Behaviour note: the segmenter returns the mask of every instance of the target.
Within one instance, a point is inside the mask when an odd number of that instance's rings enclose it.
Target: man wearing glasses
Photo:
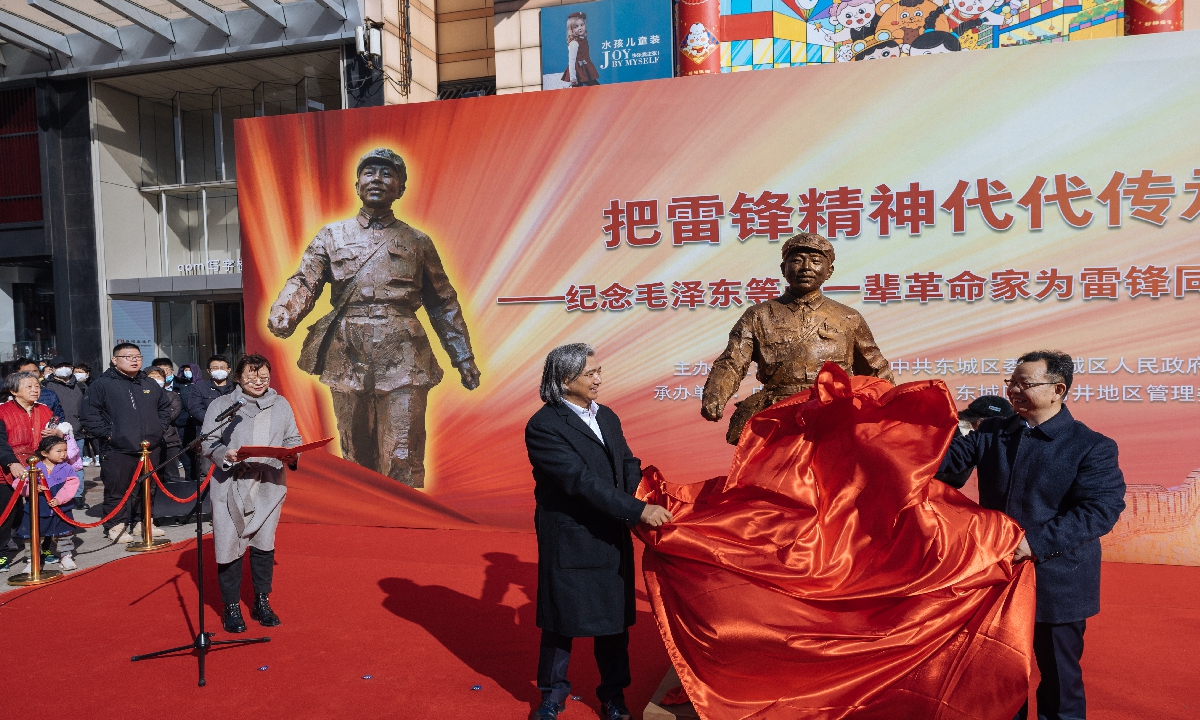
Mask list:
[[[1005,386],[1016,416],[984,420],[974,432],[954,438],[940,469],[939,477],[958,475],[977,467],[981,506],[1004,512],[1019,523],[1026,533],[1014,555],[1014,562],[1029,559],[1035,563],[1037,579],[1037,604],[1033,651],[1042,677],[1036,693],[1038,720],[1082,720],[1086,717],[1084,687],[1080,663],[1086,619],[1100,613],[1100,538],[1111,530],[1124,508],[1125,483],[1119,466],[1117,443],[1074,419],[1063,402],[1072,383],[1074,364],[1071,356],[1060,352],[1038,351],[1023,355]],[[1029,715],[1027,704],[1016,717],[1023,720]]]
[[[143,357],[138,346],[131,343],[118,343],[113,350],[112,367],[90,383],[80,408],[80,421],[84,431],[99,441],[101,448],[101,481],[104,487],[103,514],[108,515],[119,503],[128,489],[141,452],[140,442],[149,441],[152,453],[162,445],[164,430],[172,421],[170,397],[154,380],[140,373]],[[140,493],[135,492],[132,501],[105,524],[105,532],[113,542],[132,542],[135,538],[130,533],[132,519],[137,519],[141,501]],[[153,528],[154,534],[161,535],[163,531]]]

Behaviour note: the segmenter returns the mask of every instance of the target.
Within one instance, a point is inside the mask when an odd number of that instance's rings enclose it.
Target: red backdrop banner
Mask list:
[[[1020,353],[1049,346],[1077,357],[1070,402],[1074,416],[1117,440],[1130,489],[1128,510],[1105,546],[1107,559],[1200,564],[1200,457],[1194,442],[1200,394],[1200,251],[1194,223],[1200,212],[1200,143],[1190,109],[1200,104],[1200,42],[1182,33],[919,58],[905,63],[861,63],[719,75],[410,105],[237,121],[239,208],[244,258],[247,346],[273,360],[276,387],[291,400],[306,439],[337,435],[328,388],[295,366],[306,326],[329,311],[328,290],[292,337],[283,341],[266,332],[267,311],[321,227],[356,215],[355,165],[367,150],[387,146],[406,158],[408,191],[394,206],[397,217],[430,236],[462,304],[482,382],[474,392],[464,389],[422,311],[419,315],[447,377],[429,393],[426,488],[413,492],[347,462],[295,477],[286,517],[400,525],[432,522],[428,503],[415,520],[402,509],[416,495],[446,508],[439,517],[529,528],[534,501],[522,427],[540,405],[537,392],[544,355],[559,343],[587,341],[596,347],[606,374],[600,400],[618,412],[634,453],[680,483],[726,474],[733,452],[723,439],[726,425],[700,418],[700,387],[740,313],[779,290],[779,247],[791,231],[814,230],[831,237],[838,255],[828,294],[864,314],[898,381],[941,379],[961,407],[980,394],[997,393]],[[752,375],[742,385],[741,398],[759,383]],[[1025,77],[1020,83],[993,83],[996,77]]]

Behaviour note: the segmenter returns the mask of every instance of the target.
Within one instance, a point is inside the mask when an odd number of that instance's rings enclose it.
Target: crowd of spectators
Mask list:
[[[208,463],[199,452],[190,452],[176,459],[182,448],[196,438],[210,402],[234,390],[229,358],[217,354],[208,359],[204,373],[195,363],[178,366],[169,358],[159,356],[146,365],[140,348],[130,342],[115,345],[109,369],[94,377],[90,365],[61,357],[42,362],[23,357],[0,365],[5,382],[0,397],[0,512],[16,492],[27,495],[25,464],[32,457],[42,460],[37,450],[45,437],[61,438],[67,445],[66,465],[79,481],[61,486],[70,489],[75,509],[89,510],[84,503],[83,467],[98,466],[103,489],[102,516],[117,511],[103,526],[107,538],[116,543],[132,542],[141,532],[142,496],[136,491],[122,504],[141,455],[141,443],[148,440],[152,463],[164,483],[190,481],[208,471]],[[27,512],[19,501],[0,527],[0,571],[7,571],[19,551],[20,528]],[[64,569],[76,569],[62,538],[39,555],[44,564],[62,563]],[[164,531],[152,525],[152,535],[161,536]]]

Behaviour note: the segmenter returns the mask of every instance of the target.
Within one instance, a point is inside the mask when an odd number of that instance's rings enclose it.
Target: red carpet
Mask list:
[[[24,690],[11,693],[5,707],[26,718],[78,717],[255,718],[525,718],[539,697],[532,683],[538,634],[534,624],[536,549],[533,534],[479,530],[424,530],[285,524],[280,527],[274,605],[286,624],[267,632],[252,622],[246,636],[271,635],[269,644],[215,650],[209,654],[207,688],[196,688],[196,660],[190,655],[131,663],[130,655],[190,642],[196,618],[194,542],[159,554],[131,558],[80,573],[57,585],[0,595],[0,626],[8,660],[8,688],[27,688],[34,671],[46,694],[30,703]],[[1195,683],[1194,649],[1200,640],[1200,568],[1105,564],[1105,612],[1088,625],[1085,663],[1092,720],[1163,720],[1200,717],[1200,684]],[[669,665],[641,589],[638,618],[632,633],[633,687],[627,692],[631,707],[642,709]],[[571,675],[581,702],[570,702],[564,720],[595,719],[597,674],[587,641],[579,643]],[[206,566],[209,629],[220,629],[214,566]]]

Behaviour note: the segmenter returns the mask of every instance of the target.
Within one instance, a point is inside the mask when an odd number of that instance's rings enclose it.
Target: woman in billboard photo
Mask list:
[[[581,12],[573,12],[568,17],[566,25],[568,56],[568,65],[562,76],[563,82],[569,82],[572,87],[600,84],[597,70],[591,59],[587,35],[586,13]]]

